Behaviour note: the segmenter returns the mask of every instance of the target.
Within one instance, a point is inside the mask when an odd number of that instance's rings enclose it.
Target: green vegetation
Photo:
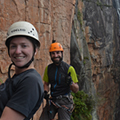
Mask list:
[[[88,57],[84,57],[85,60],[89,60],[89,58]]]
[[[100,6],[101,9],[103,7],[101,6],[106,7],[112,7],[112,5],[104,4],[98,0],[94,1],[90,0],[82,0],[82,3],[84,1],[94,3],[98,6]]]
[[[83,64],[85,65],[86,64],[86,60],[90,60],[89,59],[88,57],[84,57]]]
[[[83,63],[85,66],[86,63],[84,59]]]
[[[77,17],[80,23],[81,28],[82,26],[82,15],[80,11],[81,10],[78,10]]]
[[[95,104],[93,103],[95,103],[92,97],[87,95],[86,93],[82,91],[78,91],[77,93],[72,93],[73,99],[75,106],[75,107],[72,113],[71,120],[92,120],[92,117],[91,113]]]
[[[112,7],[111,5],[104,4],[101,2],[98,1],[96,2],[97,6],[101,6]]]
[[[103,7],[113,7],[110,5],[104,4],[98,1],[96,2],[97,6],[98,6],[102,9],[100,10],[103,10]]]
[[[3,82],[0,78],[0,83],[4,83]]]

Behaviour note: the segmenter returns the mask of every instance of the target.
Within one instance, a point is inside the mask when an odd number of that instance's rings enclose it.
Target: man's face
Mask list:
[[[61,61],[63,56],[61,51],[53,51],[55,52],[51,52],[51,60],[57,65],[59,65]]]

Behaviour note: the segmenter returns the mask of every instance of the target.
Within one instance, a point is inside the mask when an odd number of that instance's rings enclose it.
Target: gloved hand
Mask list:
[[[72,73],[69,72],[66,78],[66,83],[69,87],[73,82],[72,79],[70,75]]]
[[[49,95],[47,91],[44,91],[44,97],[48,102],[49,96]]]

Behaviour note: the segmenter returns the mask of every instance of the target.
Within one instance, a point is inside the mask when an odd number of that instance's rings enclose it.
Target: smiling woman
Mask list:
[[[40,74],[35,70],[33,60],[34,60],[34,56],[37,52],[37,48],[41,47],[40,46],[40,42],[39,39],[38,34],[35,28],[31,23],[24,21],[18,21],[20,22],[13,23],[8,30],[7,36],[6,43],[5,43],[8,49],[8,53],[11,59],[12,63],[9,67],[9,71],[8,72],[9,77],[5,82],[7,90],[6,94],[0,94],[0,120],[30,120],[30,119],[39,108],[43,100],[43,93],[44,93],[42,80]],[[10,73],[10,70],[12,65],[16,66],[15,67],[15,73],[11,79]]]
[[[12,39],[10,43],[10,47],[9,52],[11,60],[12,60],[17,67],[21,67],[28,63],[32,58],[34,51],[33,53],[34,49],[32,43],[27,39],[25,38],[27,37],[16,37]],[[36,50],[35,53],[36,55]]]

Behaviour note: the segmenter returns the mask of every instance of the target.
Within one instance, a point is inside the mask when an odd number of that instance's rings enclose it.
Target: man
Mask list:
[[[58,114],[58,116],[59,120],[70,120],[70,118],[73,108],[73,102],[70,92],[71,94],[71,91],[75,93],[78,92],[79,88],[78,84],[77,83],[78,81],[76,73],[73,67],[69,65],[63,61],[63,48],[61,44],[60,43],[56,43],[53,39],[53,42],[50,47],[49,51],[51,59],[53,62],[53,63],[47,66],[45,70],[43,79],[44,81],[44,97],[47,101],[47,103],[44,109],[43,110],[42,114],[40,118],[40,120],[53,120],[57,112]],[[49,85],[51,85],[50,89],[50,93],[51,97],[49,99],[49,93],[48,95],[49,89]]]

